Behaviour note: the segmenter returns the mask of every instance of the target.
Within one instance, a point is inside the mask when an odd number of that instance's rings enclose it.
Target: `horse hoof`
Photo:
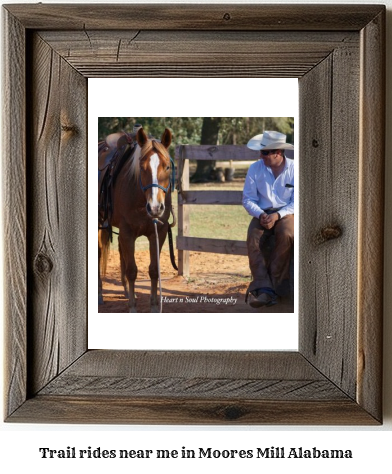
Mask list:
[[[159,313],[160,311],[158,305],[154,305],[152,306],[151,307],[150,312],[153,313]]]
[[[98,299],[98,303],[99,305],[103,305],[104,303],[103,297],[101,296],[99,296]]]
[[[137,308],[135,307],[130,307],[129,309],[129,313],[137,313]]]

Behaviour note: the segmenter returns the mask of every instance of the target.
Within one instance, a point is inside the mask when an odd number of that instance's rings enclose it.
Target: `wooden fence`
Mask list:
[[[258,159],[258,153],[249,149],[243,145],[221,145],[217,146],[201,145],[178,145],[175,150],[175,156],[177,163],[178,213],[178,233],[177,242],[179,275],[190,276],[189,259],[190,251],[207,252],[237,255],[247,255],[246,241],[209,238],[199,238],[190,236],[189,205],[242,205],[242,191],[214,190],[190,191],[189,186],[189,160],[241,161],[254,161]]]

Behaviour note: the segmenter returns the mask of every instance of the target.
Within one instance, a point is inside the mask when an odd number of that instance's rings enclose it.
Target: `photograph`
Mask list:
[[[294,117],[98,117],[98,234],[99,282],[98,309],[99,313],[152,312],[179,313],[242,313],[251,312],[274,313],[294,313]]]

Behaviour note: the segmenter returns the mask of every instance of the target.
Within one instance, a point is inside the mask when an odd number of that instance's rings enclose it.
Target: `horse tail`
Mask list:
[[[110,243],[111,239],[110,238],[110,233],[108,229],[102,229],[100,230],[99,231],[99,247],[101,251],[100,256],[100,266],[101,276],[105,276],[107,268],[107,263]]]

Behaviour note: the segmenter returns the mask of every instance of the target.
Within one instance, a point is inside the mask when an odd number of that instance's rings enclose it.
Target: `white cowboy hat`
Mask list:
[[[294,148],[293,144],[286,143],[286,135],[282,133],[275,131],[264,131],[264,133],[255,136],[248,142],[247,147],[253,150],[263,150],[261,149],[270,150],[280,149],[283,150],[293,150]]]

